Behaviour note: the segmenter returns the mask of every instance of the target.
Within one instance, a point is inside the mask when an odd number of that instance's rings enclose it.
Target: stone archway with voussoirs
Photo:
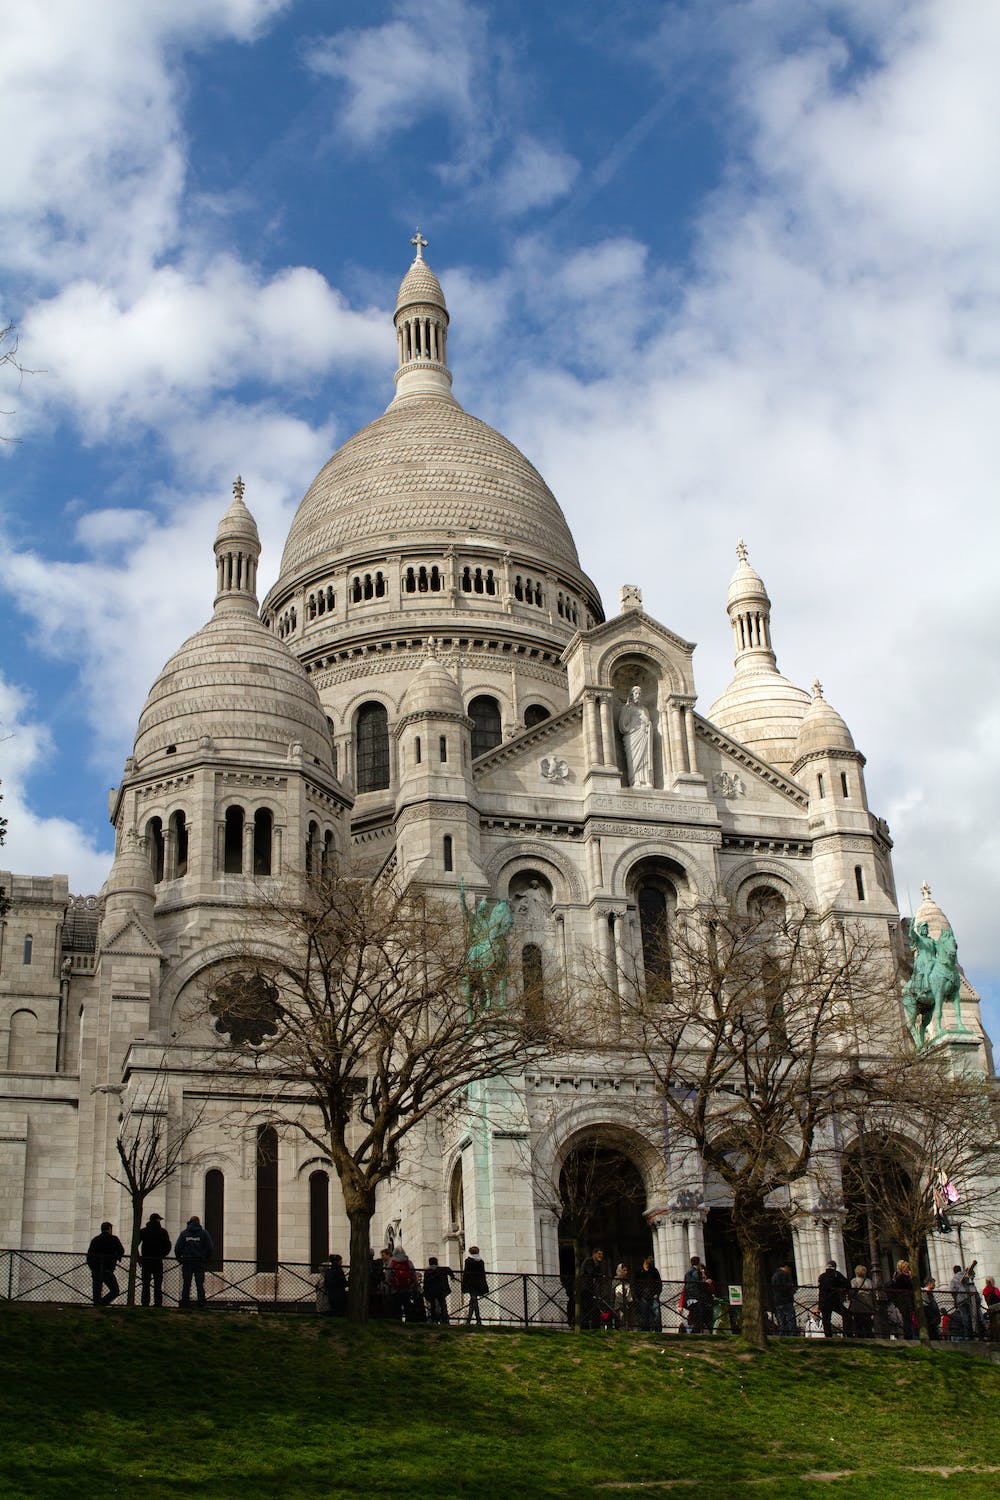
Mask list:
[[[722,883],[722,895],[734,912],[746,913],[747,900],[757,886],[777,881],[781,895],[787,891],[791,899],[787,902],[788,915],[798,917],[815,908],[815,897],[808,889],[798,873],[779,861],[766,859],[746,859],[733,869],[727,871]]]
[[[538,867],[551,881],[554,906],[583,902],[583,890],[580,878],[570,861],[543,842],[518,842],[505,846],[490,858],[483,869],[491,891],[505,894],[511,879],[518,874]]]
[[[677,890],[679,910],[696,907],[702,898],[702,887],[706,877],[702,870],[696,875],[692,868],[690,851],[679,845],[660,840],[653,839],[641,844],[633,844],[620,855],[614,864],[609,881],[609,889],[615,899],[620,899],[628,894],[630,878],[638,865],[663,861],[678,866],[678,872],[674,879]]]
[[[644,663],[658,682],[658,707],[663,708],[668,697],[674,694],[686,694],[691,690],[685,683],[674,662],[662,649],[648,640],[639,638],[613,642],[602,655],[597,662],[597,681],[604,686],[612,686],[615,674],[623,667],[636,663]]]

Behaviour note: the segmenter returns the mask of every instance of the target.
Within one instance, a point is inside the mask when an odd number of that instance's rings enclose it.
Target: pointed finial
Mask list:
[[[822,684],[818,678],[813,680],[812,689],[814,699],[823,699],[823,689]]]
[[[931,890],[928,883],[924,881],[921,886],[921,893],[923,901],[929,901],[931,898]]]
[[[748,563],[748,550],[743,539],[739,538],[736,551],[739,562],[744,563]]]
[[[416,247],[416,251],[415,260],[423,260],[423,250],[429,243],[421,234],[419,227],[418,227],[414,236],[410,239],[410,243]]]
[[[233,484],[232,489],[235,500],[236,499],[242,502],[245,491],[245,487],[241,475],[238,474]]]

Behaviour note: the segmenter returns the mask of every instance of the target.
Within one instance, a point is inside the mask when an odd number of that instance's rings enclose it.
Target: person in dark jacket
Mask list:
[[[652,1256],[647,1256],[643,1261],[641,1269],[633,1275],[632,1284],[638,1308],[640,1329],[644,1331],[660,1331],[662,1327],[662,1317],[659,1299],[662,1291],[662,1279],[654,1263]]]
[[[423,1292],[427,1305],[428,1318],[430,1322],[445,1325],[449,1324],[448,1298],[455,1273],[447,1266],[441,1267],[436,1257],[430,1257],[423,1278]]]
[[[834,1311],[843,1312],[845,1296],[850,1292],[850,1282],[838,1268],[835,1260],[830,1260],[818,1280],[818,1302],[824,1337],[828,1339],[834,1337],[831,1316]]]
[[[125,1252],[122,1243],[112,1232],[112,1222],[106,1221],[100,1225],[100,1233],[91,1240],[86,1256],[87,1264],[91,1272],[93,1287],[93,1304],[98,1307],[107,1305],[120,1295],[120,1288],[114,1273],[119,1262],[123,1259]]]
[[[474,1315],[478,1326],[482,1325],[479,1301],[480,1296],[488,1295],[488,1285],[484,1263],[480,1255],[478,1245],[469,1246],[469,1252],[464,1263],[461,1288],[468,1298],[468,1305],[466,1323],[470,1325]]]
[[[684,1306],[687,1316],[688,1331],[693,1334],[712,1331],[714,1294],[704,1266],[701,1264],[699,1256],[691,1256],[689,1266],[684,1276]]]
[[[151,1288],[154,1306],[160,1307],[163,1303],[163,1283],[164,1257],[171,1253],[171,1239],[168,1233],[162,1226],[161,1216],[156,1213],[151,1213],[146,1224],[140,1232],[138,1244],[141,1269],[141,1304],[149,1307]]]
[[[771,1285],[772,1298],[779,1336],[796,1336],[798,1332],[795,1304],[796,1283],[790,1263],[785,1262],[772,1274]]]
[[[605,1252],[600,1248],[596,1248],[581,1262],[578,1283],[579,1296],[578,1301],[581,1329],[592,1329],[600,1326],[600,1316],[605,1277],[603,1264]]]
[[[206,1303],[205,1288],[205,1269],[213,1251],[213,1243],[207,1231],[201,1224],[198,1216],[192,1216],[184,1229],[178,1237],[174,1247],[174,1253],[181,1266],[182,1276],[182,1288],[179,1306],[184,1307],[190,1306],[190,1293],[192,1278],[195,1283],[198,1307],[204,1307]]]
[[[330,1263],[324,1274],[324,1285],[328,1302],[328,1312],[334,1316],[345,1316],[347,1308],[347,1278],[343,1268],[343,1258],[339,1253],[330,1256]]]

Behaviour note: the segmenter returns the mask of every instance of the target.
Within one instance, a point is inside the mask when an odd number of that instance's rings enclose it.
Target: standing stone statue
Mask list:
[[[648,788],[652,786],[652,725],[648,711],[641,702],[639,686],[633,686],[619,714],[618,723],[625,749],[628,783],[631,787]]]

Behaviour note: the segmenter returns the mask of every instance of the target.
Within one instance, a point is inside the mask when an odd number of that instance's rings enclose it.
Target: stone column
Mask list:
[[[693,705],[689,703],[684,706],[683,713],[683,718],[686,736],[686,743],[688,766],[689,772],[697,772],[697,757],[695,731]]]
[[[676,772],[675,753],[671,732],[670,704],[660,708],[658,715],[659,727],[659,737],[662,748],[664,781],[664,786],[668,787],[673,776]]]
[[[251,876],[254,874],[254,823],[252,815],[248,814],[245,819],[243,831],[242,874]]]
[[[688,769],[686,750],[686,742],[680,717],[680,705],[676,698],[671,698],[668,705],[669,731],[669,738],[671,749],[671,757],[674,774],[684,774]]]
[[[552,1210],[544,1208],[538,1211],[538,1242],[540,1275],[557,1275],[559,1270],[558,1217]]]
[[[612,708],[611,698],[609,694],[602,694],[600,698],[600,710],[604,760],[605,765],[616,766],[614,718]]]

